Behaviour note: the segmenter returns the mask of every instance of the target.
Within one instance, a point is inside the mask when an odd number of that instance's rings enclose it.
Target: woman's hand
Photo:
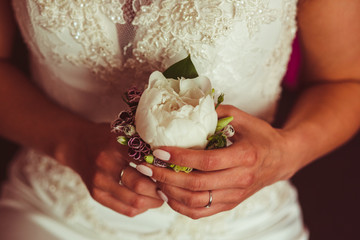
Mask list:
[[[110,133],[110,129],[109,125],[101,124],[91,124],[83,129],[74,129],[72,135],[70,142],[60,145],[56,151],[55,156],[58,161],[72,168],[81,176],[93,198],[103,205],[121,214],[132,217],[152,208],[160,207],[163,203],[156,193],[157,187],[153,181],[137,172],[134,168],[129,166],[127,152],[127,148],[122,146],[116,141],[116,137]]]
[[[153,153],[158,157],[178,165],[191,167],[198,170],[188,173],[176,173],[172,170],[155,167],[151,165],[140,165],[136,168],[144,174],[157,180],[162,196],[175,211],[195,219],[211,215],[234,208],[247,198],[262,188],[277,181],[290,178],[295,171],[296,167],[292,166],[291,160],[286,153],[286,140],[281,130],[275,129],[265,122],[249,115],[231,106],[219,106],[218,111],[219,117],[234,116],[232,124],[237,132],[232,139],[233,144],[226,148],[214,150],[193,150],[170,147],[164,147]],[[210,208],[204,208],[209,202],[209,193],[211,189],[213,201]]]
[[[15,18],[12,13],[11,0],[0,1],[0,60],[0,110],[1,114],[0,123],[0,135],[24,146],[35,149],[53,157],[62,164],[69,166],[81,176],[93,198],[102,204],[126,216],[134,216],[145,211],[150,208],[159,207],[163,203],[157,195],[155,184],[132,168],[128,166],[126,149],[122,149],[120,145],[116,142],[116,138],[109,133],[110,126],[93,124],[87,121],[55,104],[46,96],[23,74],[10,62],[16,30]],[[121,171],[123,174],[121,181],[123,185],[119,185]]]

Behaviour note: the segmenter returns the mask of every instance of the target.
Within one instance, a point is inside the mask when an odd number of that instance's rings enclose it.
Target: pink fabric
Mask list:
[[[288,88],[293,89],[297,87],[301,60],[301,55],[299,43],[298,38],[296,37],[293,42],[293,50],[288,64],[288,68],[284,78],[283,85]]]

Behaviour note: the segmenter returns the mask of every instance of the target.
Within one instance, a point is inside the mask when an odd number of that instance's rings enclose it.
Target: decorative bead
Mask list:
[[[136,68],[140,71],[152,71],[156,69],[164,69],[164,59],[174,57],[182,51],[190,52],[194,57],[207,58],[209,53],[198,47],[200,43],[207,45],[217,45],[219,39],[227,35],[232,28],[233,20],[246,22],[250,38],[258,31],[261,24],[269,23],[275,20],[278,14],[269,8],[268,1],[258,0],[247,1],[241,0],[225,0],[198,1],[192,0],[184,1],[164,0],[159,4],[154,3],[148,6],[152,2],[148,0],[93,0],[90,5],[87,0],[64,0],[60,1],[40,0],[33,0],[38,4],[40,14],[38,18],[39,23],[45,28],[56,31],[67,27],[74,40],[84,47],[80,58],[67,56],[71,63],[85,65],[101,78],[111,79],[109,75],[126,67]],[[113,52],[113,44],[94,17],[100,12],[106,16],[115,24],[129,24],[145,26],[149,30],[138,36],[140,40],[136,44],[123,47],[123,54],[127,58],[122,58]],[[220,6],[226,2],[232,4],[233,9],[226,13]],[[147,63],[145,69],[143,63]],[[103,45],[103,49],[98,48]]]

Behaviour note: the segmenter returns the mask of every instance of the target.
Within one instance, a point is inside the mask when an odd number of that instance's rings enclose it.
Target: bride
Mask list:
[[[10,165],[8,181],[3,185],[0,203],[0,239],[11,239],[99,239],[308,239],[308,233],[302,222],[296,191],[288,181],[301,168],[345,142],[359,129],[360,115],[360,30],[360,1],[232,0],[189,0],[185,1],[163,0],[61,0],[6,0],[0,2],[0,76],[0,134],[24,146]],[[199,74],[210,78],[214,88],[226,94],[226,104],[218,108],[218,116],[234,116],[233,126],[237,129],[233,145],[225,149],[206,151],[165,147],[156,150],[154,154],[164,161],[198,169],[190,174],[179,173],[145,164],[133,164],[127,155],[127,149],[118,144],[109,129],[109,122],[125,107],[121,99],[123,92],[132,86],[144,87],[151,71],[162,70],[190,54]],[[281,90],[280,82],[285,72],[293,38],[298,29],[303,53],[303,91],[289,118],[280,130],[270,126]],[[29,79],[12,65],[10,59],[16,27],[16,21],[30,52],[31,74]]]

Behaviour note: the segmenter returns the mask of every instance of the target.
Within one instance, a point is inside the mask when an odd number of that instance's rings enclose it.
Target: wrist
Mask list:
[[[285,154],[284,155],[288,164],[288,170],[290,178],[298,171],[304,167],[316,158],[313,152],[314,147],[312,142],[308,140],[312,138],[312,137],[304,131],[299,130],[285,129],[281,129],[281,133],[284,139],[284,149]]]
[[[46,153],[57,160],[60,164],[71,166],[71,163],[68,162],[69,158],[67,157],[72,150],[76,148],[80,151],[85,151],[81,147],[85,137],[84,135],[88,132],[93,131],[90,129],[96,129],[96,124],[86,120],[75,117],[68,118],[64,118],[55,124],[55,128],[53,134],[51,134],[49,142],[45,151]]]

